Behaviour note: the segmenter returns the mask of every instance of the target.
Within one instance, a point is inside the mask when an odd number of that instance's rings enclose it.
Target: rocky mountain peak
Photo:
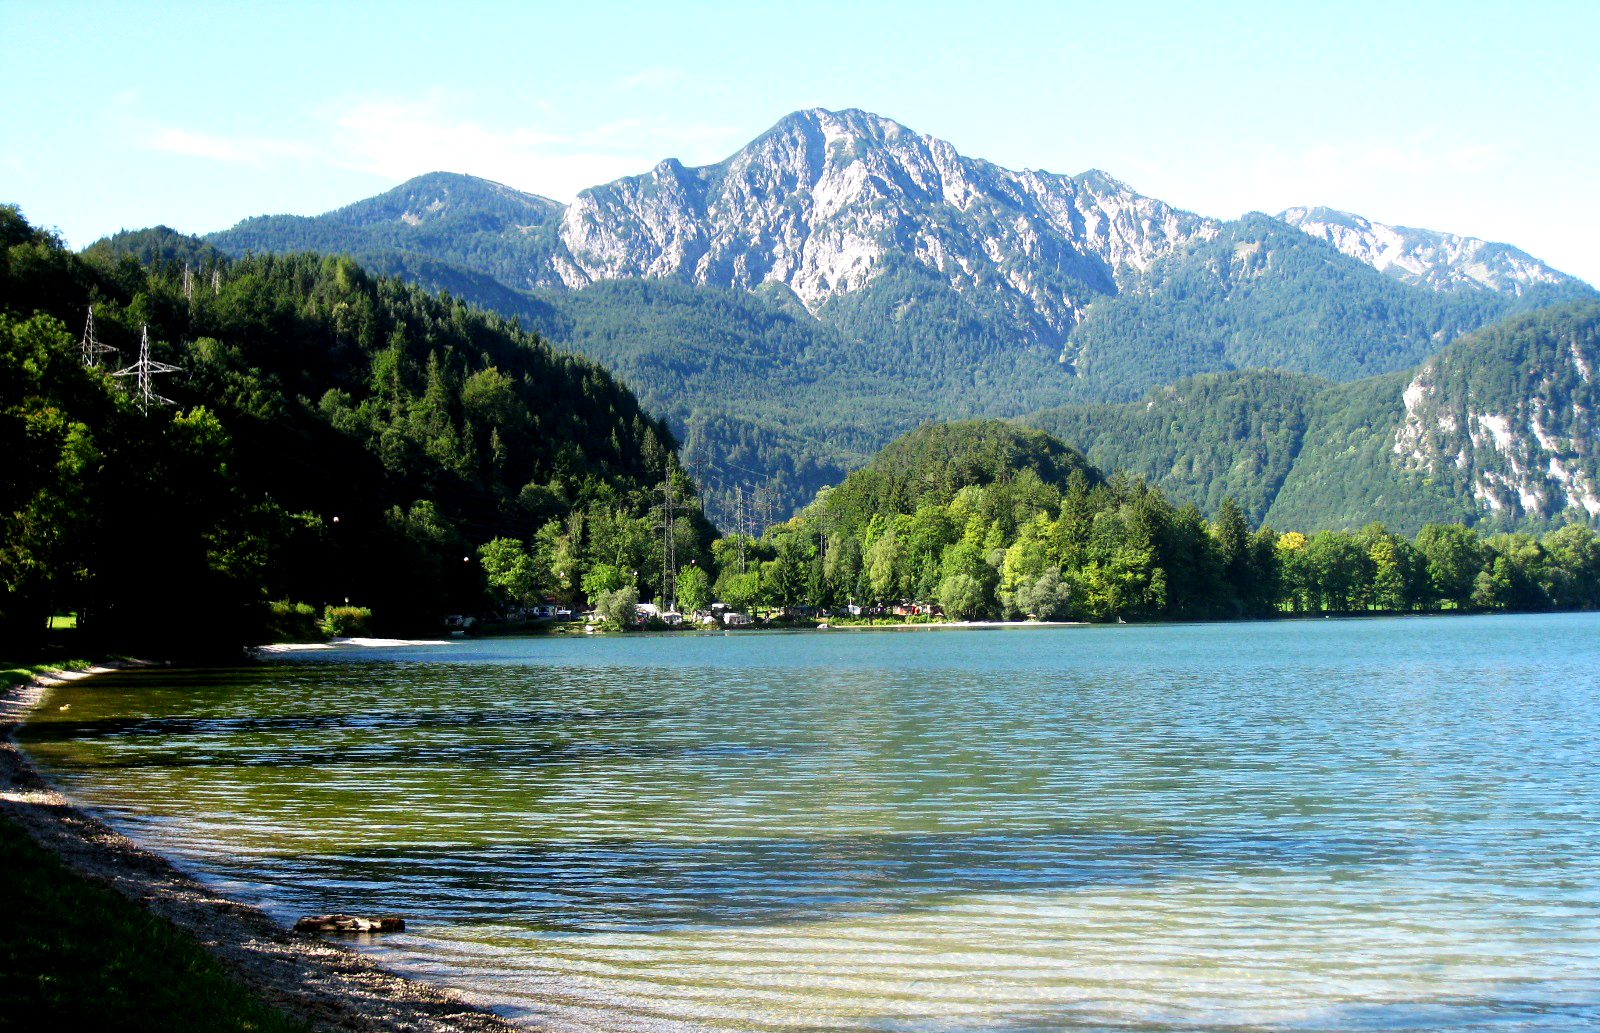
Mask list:
[[[1440,290],[1485,289],[1520,295],[1530,287],[1541,284],[1561,285],[1576,282],[1522,251],[1508,245],[1443,232],[1377,223],[1354,214],[1324,207],[1294,207],[1279,214],[1277,218],[1406,283]]]
[[[752,289],[770,281],[784,284],[814,313],[833,298],[870,287],[891,257],[908,258],[956,290],[1000,291],[1041,340],[1058,343],[1094,295],[1116,292],[1119,269],[1141,269],[1196,235],[1214,235],[1217,224],[1173,209],[1100,172],[1076,178],[1037,171],[1016,172],[963,156],[947,143],[866,111],[810,109],[792,113],[724,162],[694,170],[666,161],[645,177],[629,177],[584,192],[565,213],[559,234],[565,251],[553,261],[553,281],[575,288],[600,279],[646,276],[680,278],[692,283]]]

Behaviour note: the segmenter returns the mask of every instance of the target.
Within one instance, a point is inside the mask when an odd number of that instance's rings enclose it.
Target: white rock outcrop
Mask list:
[[[1075,325],[1093,294],[1115,293],[1121,270],[1138,271],[1193,239],[1214,237],[1220,225],[1144,196],[1101,172],[1067,176],[1032,170],[1015,172],[960,155],[948,144],[867,112],[812,110],[793,114],[723,163],[694,170],[666,160],[646,175],[626,178],[584,191],[562,216],[559,237],[562,252],[542,274],[543,281],[577,288],[599,279],[650,276],[680,278],[692,283],[750,289],[774,280],[788,287],[813,313],[835,297],[862,289],[882,274],[886,262],[906,256],[959,290],[990,290],[1009,294],[1049,336],[1060,338]]]
[[[1340,251],[1408,284],[1441,289],[1487,289],[1519,295],[1534,285],[1567,283],[1572,279],[1522,251],[1508,245],[1444,232],[1383,224],[1353,214],[1322,207],[1294,207],[1281,212],[1276,218],[1334,246]]]

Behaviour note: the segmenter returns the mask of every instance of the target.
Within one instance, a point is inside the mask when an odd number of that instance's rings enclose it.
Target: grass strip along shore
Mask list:
[[[198,943],[136,904],[80,876],[34,842],[20,824],[0,820],[0,865],[8,872],[12,903],[0,913],[0,1011],[16,1020],[24,1016],[38,1028],[82,1028],[178,1031],[253,1030],[269,1033],[310,1030],[309,1024],[292,1021],[228,977]]]

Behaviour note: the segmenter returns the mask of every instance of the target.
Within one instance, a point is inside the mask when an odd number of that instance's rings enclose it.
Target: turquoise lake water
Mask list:
[[[122,672],[55,690],[21,738],[34,759],[73,796],[130,834],[282,920],[327,911],[402,913],[409,931],[365,946],[402,971],[454,985],[506,1015],[563,1030],[1209,1031],[1600,1030],[1600,614],[1191,625],[520,639],[301,654],[235,670]]]

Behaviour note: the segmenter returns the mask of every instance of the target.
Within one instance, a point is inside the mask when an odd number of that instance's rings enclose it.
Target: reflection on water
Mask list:
[[[1127,628],[517,640],[300,656],[233,671],[126,672],[64,687],[25,733],[27,747],[76,797],[282,918],[331,910],[404,912],[410,931],[375,947],[402,969],[455,983],[508,1014],[571,1030],[1589,1030],[1600,1027],[1600,713],[1596,700],[1600,619],[1576,615]]]

